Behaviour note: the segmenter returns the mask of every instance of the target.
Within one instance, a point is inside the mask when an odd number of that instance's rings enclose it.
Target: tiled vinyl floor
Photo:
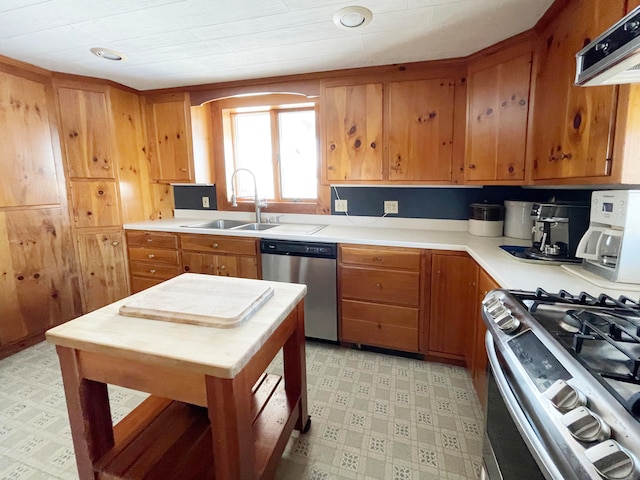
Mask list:
[[[308,405],[312,421],[311,430],[306,434],[293,433],[275,475],[278,480],[373,479],[382,480],[479,479],[482,443],[482,413],[467,372],[462,368],[378,353],[374,353],[314,342],[307,342]],[[41,343],[0,361],[0,480],[32,480],[77,479],[63,390],[57,356],[52,345]],[[114,421],[118,421],[146,397],[142,393],[110,386],[110,399]],[[277,356],[269,370],[280,373],[282,366],[281,358]]]

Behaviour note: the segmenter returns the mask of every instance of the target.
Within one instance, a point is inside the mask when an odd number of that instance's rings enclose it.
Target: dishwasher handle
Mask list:
[[[332,243],[306,242],[283,240],[260,239],[260,251],[262,254],[283,255],[306,257],[318,258],[337,259],[337,245]]]

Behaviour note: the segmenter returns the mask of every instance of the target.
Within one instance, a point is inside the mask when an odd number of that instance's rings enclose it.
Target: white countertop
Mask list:
[[[319,242],[346,243],[370,245],[410,247],[428,249],[466,251],[502,288],[532,290],[541,287],[550,292],[556,292],[563,289],[576,294],[582,291],[595,295],[606,293],[615,297],[625,294],[636,301],[640,295],[637,286],[622,284],[614,285],[610,288],[604,288],[574,274],[558,265],[542,265],[519,261],[499,249],[499,245],[530,245],[529,241],[503,237],[480,237],[467,234],[467,221],[441,221],[409,219],[356,217],[351,220],[341,216],[297,215],[283,215],[282,223],[328,224],[312,235],[293,234],[284,229],[280,232],[277,228],[261,231],[247,231],[193,228],[183,227],[206,219],[229,218],[245,220],[249,223],[255,220],[253,214],[217,211],[177,211],[176,218],[127,224],[125,229],[223,235]]]
[[[252,316],[235,328],[219,328],[124,316],[119,315],[120,306],[162,285],[156,286],[53,328],[46,332],[47,340],[53,344],[163,366],[177,368],[194,373],[232,379],[243,368],[306,294],[306,285],[245,279],[233,279],[236,284],[240,281],[250,285],[266,285],[273,288],[273,296],[256,311]],[[201,276],[194,274],[184,274],[193,277]]]

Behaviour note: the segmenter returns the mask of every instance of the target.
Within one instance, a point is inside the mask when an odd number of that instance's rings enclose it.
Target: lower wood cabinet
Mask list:
[[[178,249],[178,237],[176,233],[139,231],[127,231],[127,239],[131,285],[131,292],[135,293],[165,281],[182,273]]]
[[[184,272],[257,279],[260,278],[261,270],[259,263],[259,239],[253,238],[229,237],[214,235],[183,234],[179,236],[182,262],[182,271]]]
[[[410,352],[420,352],[420,322],[422,281],[421,268],[422,253],[420,249],[363,246],[359,245],[341,245],[339,251],[339,308],[340,314],[339,337],[342,342],[368,345]]]
[[[477,307],[476,294],[478,267],[474,260],[463,252],[434,252],[431,256],[431,273],[428,346],[428,354],[434,356],[453,360],[465,364],[470,357],[473,336],[475,332],[474,323],[476,316],[475,311]]]
[[[470,361],[467,362],[475,389],[483,408],[486,407],[487,397],[487,370],[488,362],[485,344],[485,335],[487,330],[481,315],[481,303],[488,292],[500,287],[484,270],[480,268],[478,278],[477,295],[475,303],[475,331],[474,335]]]

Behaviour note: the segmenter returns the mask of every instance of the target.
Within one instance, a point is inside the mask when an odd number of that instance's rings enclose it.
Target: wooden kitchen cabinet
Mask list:
[[[613,158],[613,149],[616,118],[617,86],[586,87],[574,86],[575,70],[575,54],[592,39],[596,37],[622,17],[624,13],[624,0],[576,0],[569,3],[542,32],[537,41],[536,55],[536,73],[533,112],[533,137],[531,143],[532,162],[531,179],[538,183],[610,183],[613,169],[612,162],[622,162],[623,158]]]
[[[179,237],[183,272],[196,273],[257,279],[260,278],[261,272],[258,245],[260,239],[254,238],[228,237],[215,235],[181,234]]]
[[[322,110],[325,133],[325,171],[327,181],[383,180],[382,149],[383,88],[381,83],[370,84],[328,87],[324,91],[322,101]]]
[[[455,80],[446,78],[425,80],[391,82],[388,89],[389,119],[386,123],[388,152],[388,177],[390,181],[451,181],[452,175],[453,145],[453,125]]]
[[[177,233],[140,231],[126,231],[130,278],[132,293],[136,293],[182,273],[178,248],[178,237]]]
[[[115,160],[113,152],[107,95],[104,91],[93,91],[74,88],[58,87],[57,92],[61,123],[61,137],[65,153],[65,160],[69,178],[115,178]]]
[[[482,310],[481,303],[489,291],[499,288],[499,286],[488,273],[479,267],[477,290],[477,298],[474,304],[476,314],[475,321],[475,331],[473,339],[473,344],[470,353],[471,357],[467,362],[475,389],[481,404],[486,411],[487,393],[487,372],[488,362],[485,344],[485,336],[487,329],[481,315]]]
[[[17,207],[37,205],[56,204],[60,203],[54,148],[52,143],[49,106],[46,83],[6,73],[0,70],[0,137],[0,207]]]
[[[486,57],[482,57],[469,65],[468,78],[468,97],[466,150],[464,176],[465,183],[495,184],[523,184],[525,179],[525,166],[532,56],[532,42],[527,42]]]
[[[121,224],[119,203],[116,182],[108,180],[101,181],[70,181],[71,206],[74,218],[75,227],[79,228],[103,226],[120,226]]]
[[[474,331],[474,322],[476,318],[476,290],[478,271],[478,267],[473,259],[463,252],[432,252],[431,259],[430,309],[429,321],[428,354],[437,357],[441,357],[465,363],[472,346]]]
[[[420,346],[421,266],[421,250],[408,248],[372,247],[356,245],[339,245],[339,310],[340,314],[339,339],[343,342],[368,345],[410,352],[420,352]]]
[[[146,97],[146,118],[149,147],[148,151],[151,179],[160,182],[194,182],[194,162],[191,123],[190,102],[188,93],[158,95]]]
[[[118,230],[96,232],[84,230],[76,232],[76,239],[80,264],[82,268],[81,273],[81,288],[83,304],[83,311],[86,313],[125,297],[128,295],[128,285],[126,271],[126,258],[122,232]]]

